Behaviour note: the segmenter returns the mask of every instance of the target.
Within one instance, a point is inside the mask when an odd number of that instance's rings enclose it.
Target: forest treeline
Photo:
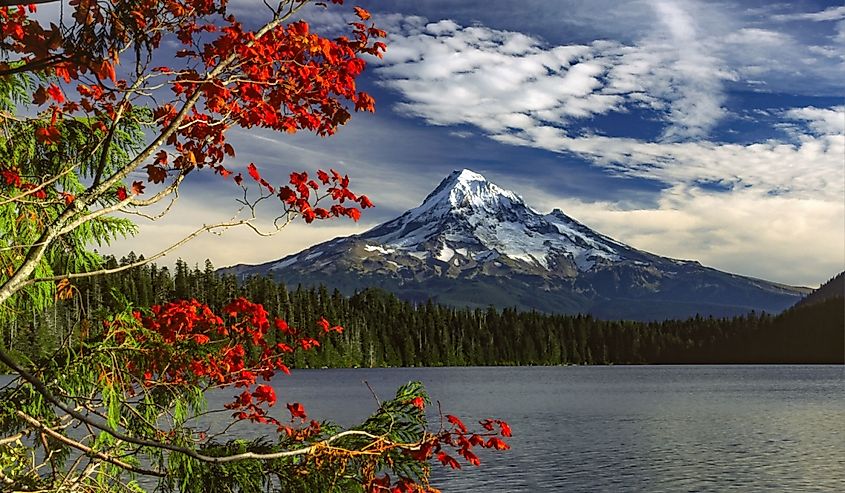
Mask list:
[[[180,259],[173,270],[151,264],[112,275],[83,279],[73,285],[73,296],[42,312],[19,313],[11,324],[3,328],[2,344],[30,357],[47,356],[64,339],[89,330],[93,322],[129,303],[142,308],[173,299],[195,298],[217,309],[239,295],[263,304],[270,313],[297,327],[312,326],[321,316],[346,328],[343,333],[326,338],[318,351],[298,352],[291,367],[348,367],[474,365],[795,363],[843,363],[845,343],[845,312],[842,298],[829,299],[810,305],[802,305],[775,316],[759,312],[728,319],[705,317],[655,322],[611,321],[597,320],[588,315],[553,315],[507,309],[462,309],[430,303],[413,304],[374,288],[348,296],[327,287],[289,287],[268,278],[255,277],[239,281],[232,275],[219,275],[210,261],[192,268]],[[109,258],[107,268],[123,265],[139,260],[132,254],[119,260]]]

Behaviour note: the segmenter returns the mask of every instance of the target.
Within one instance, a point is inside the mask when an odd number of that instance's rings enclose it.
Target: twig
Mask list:
[[[368,381],[364,380],[363,382],[367,387],[370,391],[377,403],[379,408],[381,408],[382,403],[381,402],[373,388],[372,388],[368,382]]]

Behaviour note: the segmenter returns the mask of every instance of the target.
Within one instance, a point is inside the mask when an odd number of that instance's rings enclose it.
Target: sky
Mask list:
[[[389,34],[384,60],[371,59],[359,84],[376,98],[376,114],[358,114],[332,138],[233,129],[229,135],[238,157],[227,165],[236,169],[253,161],[272,182],[281,183],[291,171],[332,167],[350,174],[353,191],[366,194],[377,204],[356,223],[340,220],[318,225],[292,224],[274,238],[260,238],[245,229],[200,237],[167,257],[202,264],[207,257],[217,266],[274,260],[337,236],[360,233],[417,205],[452,169],[469,168],[519,195],[539,213],[559,208],[589,227],[639,249],[674,258],[693,259],[716,269],[793,285],[818,286],[845,268],[845,7],[841,2],[809,1],[558,0],[412,0],[358,1]],[[235,189],[229,196],[214,176],[198,173],[186,185],[174,211],[166,219],[142,225],[139,237],[109,246],[109,253],[155,253],[203,224],[231,217],[237,209]],[[351,17],[350,8],[313,8],[302,13],[316,31],[339,34]],[[232,1],[235,14],[258,21],[257,1]]]

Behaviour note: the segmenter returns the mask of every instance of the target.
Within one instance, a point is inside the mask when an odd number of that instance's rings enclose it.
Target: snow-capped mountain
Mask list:
[[[478,173],[465,169],[453,172],[417,207],[360,235],[335,239],[274,262],[251,266],[239,265],[224,270],[242,276],[270,274],[290,284],[324,284],[347,292],[371,286],[387,289],[403,297],[421,301],[429,298],[455,305],[486,306],[510,306],[552,312],[582,312],[608,318],[656,319],[700,314],[727,315],[756,310],[779,311],[791,305],[809,291],[726,273],[701,266],[698,262],[671,259],[640,251],[596,232],[558,210],[544,215],[530,208],[521,197],[490,182]]]
[[[365,247],[384,253],[400,252],[424,259],[430,256],[459,268],[470,263],[487,262],[503,257],[527,264],[526,268],[554,270],[564,267],[574,267],[583,272],[592,268],[597,262],[619,260],[620,244],[597,234],[558,211],[544,216],[529,208],[520,197],[489,182],[481,175],[465,169],[451,173],[424,201],[422,205],[361,236],[372,242]]]

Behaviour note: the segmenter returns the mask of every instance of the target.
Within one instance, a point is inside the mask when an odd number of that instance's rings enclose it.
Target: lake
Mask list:
[[[347,426],[359,422],[377,407],[365,380],[381,398],[389,398],[398,386],[410,380],[424,381],[433,400],[440,400],[446,413],[458,415],[468,422],[491,416],[508,420],[514,431],[510,451],[495,453],[483,451],[481,468],[468,467],[454,473],[435,466],[433,485],[447,492],[588,492],[605,491],[690,492],[757,491],[802,492],[845,491],[845,375],[841,366],[576,366],[567,367],[508,367],[302,370],[273,381],[281,402],[302,402],[313,419],[331,418]],[[233,394],[228,390],[214,397],[222,402]]]
[[[505,418],[512,428],[511,450],[495,453],[480,449],[481,468],[468,467],[454,472],[435,465],[432,484],[447,493],[470,492],[791,492],[845,492],[845,366],[572,366],[566,367],[409,368],[300,370],[273,380],[280,402],[302,402],[312,419],[331,419],[348,426],[364,420],[378,405],[364,381],[383,399],[389,398],[400,385],[410,380],[424,381],[433,400],[441,400],[444,412],[460,416],[468,423],[487,417]],[[210,394],[210,404],[222,406],[235,392],[231,389]],[[273,410],[276,416],[288,416],[281,403]],[[249,434],[257,429],[253,424],[242,431]]]

